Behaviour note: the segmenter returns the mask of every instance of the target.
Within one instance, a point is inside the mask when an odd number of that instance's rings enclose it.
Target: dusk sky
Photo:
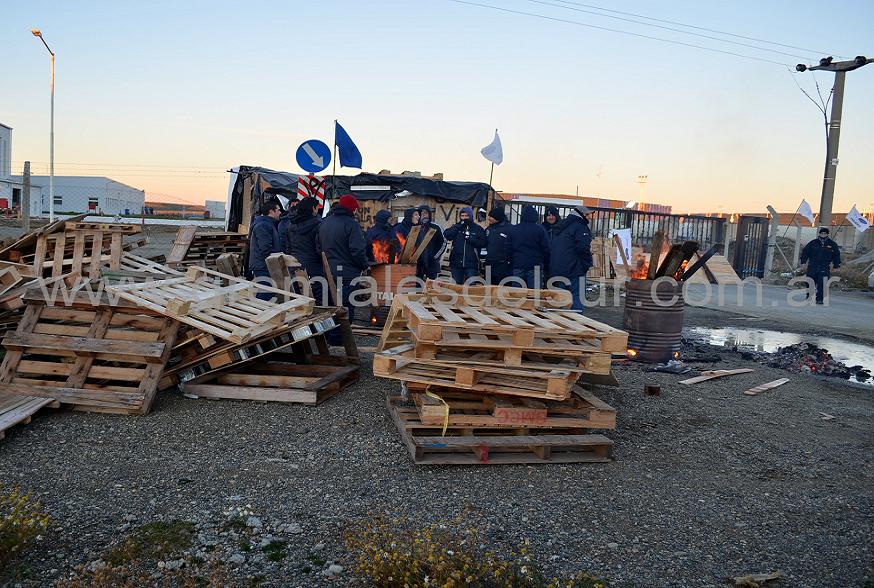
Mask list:
[[[478,153],[500,128],[505,160],[495,171],[494,188],[514,192],[579,194],[638,200],[637,175],[648,174],[647,201],[674,205],[674,211],[763,211],[768,203],[791,213],[803,196],[818,210],[825,148],[822,117],[792,79],[814,95],[816,78],[827,95],[834,74],[790,73],[786,65],[817,62],[822,56],[874,55],[874,2],[869,0],[821,2],[789,0],[651,1],[474,0],[470,3],[529,13],[519,14],[448,0],[323,0],[312,2],[155,1],[151,2],[6,0],[0,4],[0,50],[4,67],[0,105],[0,122],[13,127],[13,170],[20,174],[24,159],[34,162],[34,173],[47,173],[49,154],[49,57],[30,29],[38,26],[56,54],[56,174],[104,175],[146,190],[148,199],[196,203],[226,199],[229,167],[245,164],[298,172],[293,153],[301,141],[315,137],[331,144],[335,117],[344,125],[363,153],[365,170],[444,172],[446,179],[488,181],[490,164]],[[835,211],[874,208],[874,182],[869,175],[874,157],[874,64],[847,74]],[[761,50],[605,17],[595,6],[806,48],[797,49],[696,29],[683,29],[790,54]],[[764,59],[760,61],[533,16],[534,14],[709,47]],[[679,30],[678,24],[644,21]],[[613,12],[615,18],[644,20]]]

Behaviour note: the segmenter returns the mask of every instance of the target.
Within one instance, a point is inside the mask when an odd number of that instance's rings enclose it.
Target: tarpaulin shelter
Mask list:
[[[364,229],[372,225],[372,218],[380,209],[390,209],[394,215],[399,216],[405,208],[427,204],[435,211],[434,221],[444,226],[454,223],[461,208],[468,206],[475,208],[486,207],[494,196],[492,189],[487,183],[448,181],[412,175],[401,175],[363,173],[353,176],[324,176],[326,193],[329,201],[344,194],[351,193],[358,199],[361,205],[357,216]],[[296,200],[299,174],[272,170],[260,167],[241,166],[233,168],[228,197],[227,230],[245,232],[263,200],[272,196],[282,196],[291,200]]]

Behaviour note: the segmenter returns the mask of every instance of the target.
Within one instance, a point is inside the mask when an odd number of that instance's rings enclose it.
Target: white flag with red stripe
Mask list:
[[[308,197],[313,197],[317,199],[319,208],[323,207],[325,202],[325,179],[312,175],[307,176],[298,176],[297,193],[297,200],[302,200]]]

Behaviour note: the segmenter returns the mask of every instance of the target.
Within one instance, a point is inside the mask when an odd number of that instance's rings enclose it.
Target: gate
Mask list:
[[[741,216],[738,221],[737,234],[732,265],[735,271],[742,280],[748,277],[764,278],[764,274],[768,245],[769,220],[767,217]]]

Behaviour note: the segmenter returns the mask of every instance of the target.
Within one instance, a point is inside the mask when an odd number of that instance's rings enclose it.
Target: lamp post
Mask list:
[[[39,29],[33,27],[32,34],[41,40],[50,54],[51,64],[51,104],[50,127],[50,204],[49,208],[50,222],[54,222],[54,126],[54,104],[55,66],[55,54],[50,48],[46,42]]]

